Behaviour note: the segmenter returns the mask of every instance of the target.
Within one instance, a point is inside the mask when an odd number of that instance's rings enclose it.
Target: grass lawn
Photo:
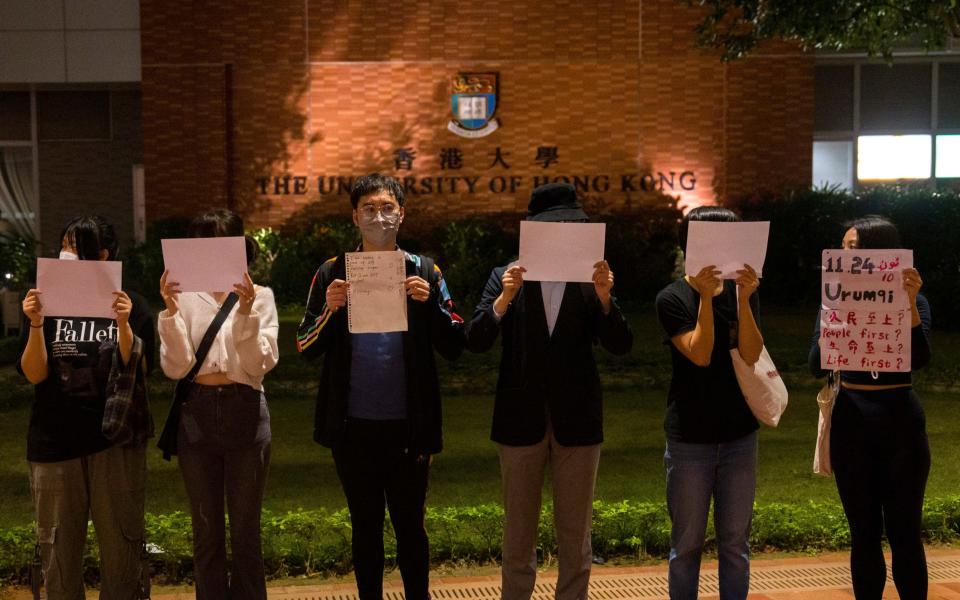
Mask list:
[[[669,359],[651,310],[630,311],[635,335],[634,351],[625,359],[598,353],[606,388],[605,442],[596,495],[603,500],[631,499],[660,501],[664,499],[662,418],[670,372]],[[280,366],[266,379],[274,439],[265,507],[272,511],[346,506],[328,451],[311,441],[318,364],[305,363],[295,354],[293,335],[299,315],[293,309],[282,314]],[[761,434],[758,502],[798,502],[837,499],[833,481],[812,476],[811,469],[817,413],[814,399],[818,385],[806,373],[806,352],[813,315],[786,310],[771,310],[761,320],[767,343],[791,390],[791,404],[778,429],[764,428]],[[445,392],[445,450],[434,459],[429,500],[430,505],[466,505],[500,501],[499,472],[496,448],[488,439],[498,355],[493,352],[485,355],[466,355],[454,364],[442,364],[441,378]],[[955,407],[956,392],[950,391],[960,350],[960,335],[939,333],[934,341],[937,357],[928,372],[918,378],[918,389],[925,404],[933,461],[927,497],[960,493],[960,450],[953,441],[960,426],[960,415]],[[0,528],[31,522],[31,509],[25,459],[25,436],[32,390],[8,365],[0,369],[0,428]],[[158,514],[188,507],[176,463],[166,463],[156,451],[150,452],[147,510]],[[173,385],[157,372],[150,390],[158,429],[163,423]]]

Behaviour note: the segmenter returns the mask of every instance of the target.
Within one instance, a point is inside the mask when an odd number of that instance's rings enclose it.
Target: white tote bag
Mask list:
[[[748,405],[756,418],[763,423],[772,427],[776,427],[788,404],[788,392],[782,379],[765,346],[755,364],[749,365],[743,360],[737,348],[732,348],[730,352],[737,380]]]
[[[833,473],[830,452],[830,434],[832,419],[832,412],[839,389],[839,372],[832,372],[828,377],[827,381],[818,393],[817,400],[819,409],[818,430],[813,466],[813,472],[818,475],[829,476]]]

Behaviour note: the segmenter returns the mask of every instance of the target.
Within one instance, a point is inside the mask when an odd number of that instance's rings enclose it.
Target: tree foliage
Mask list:
[[[894,48],[907,46],[933,50],[945,48],[951,37],[960,37],[960,0],[685,0],[688,4],[704,8],[706,12],[697,29],[699,44],[721,50],[724,61],[745,56],[764,40],[779,39],[797,42],[806,50],[852,51],[891,59]]]

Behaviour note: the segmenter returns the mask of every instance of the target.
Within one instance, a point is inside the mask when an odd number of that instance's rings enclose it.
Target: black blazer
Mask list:
[[[510,446],[530,445],[540,442],[546,434],[546,420],[549,413],[555,437],[560,444],[567,446],[593,445],[603,442],[602,419],[602,395],[599,375],[593,353],[593,345],[598,342],[613,354],[626,354],[632,347],[632,334],[615,300],[609,313],[605,316],[592,283],[567,283],[553,335],[549,336],[540,282],[525,282],[498,324],[493,311],[493,303],[502,291],[501,279],[506,266],[493,269],[468,329],[467,348],[474,352],[483,352],[491,348],[499,332],[503,330],[503,348],[497,386],[491,440]]]

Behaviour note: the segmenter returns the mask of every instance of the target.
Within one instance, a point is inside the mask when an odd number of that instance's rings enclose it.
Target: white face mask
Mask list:
[[[400,216],[398,212],[388,216],[379,211],[373,216],[371,216],[361,213],[359,219],[359,227],[365,240],[378,247],[382,247],[395,245],[400,221]]]
[[[61,250],[59,254],[59,260],[80,260],[77,254],[72,252],[68,250]]]

